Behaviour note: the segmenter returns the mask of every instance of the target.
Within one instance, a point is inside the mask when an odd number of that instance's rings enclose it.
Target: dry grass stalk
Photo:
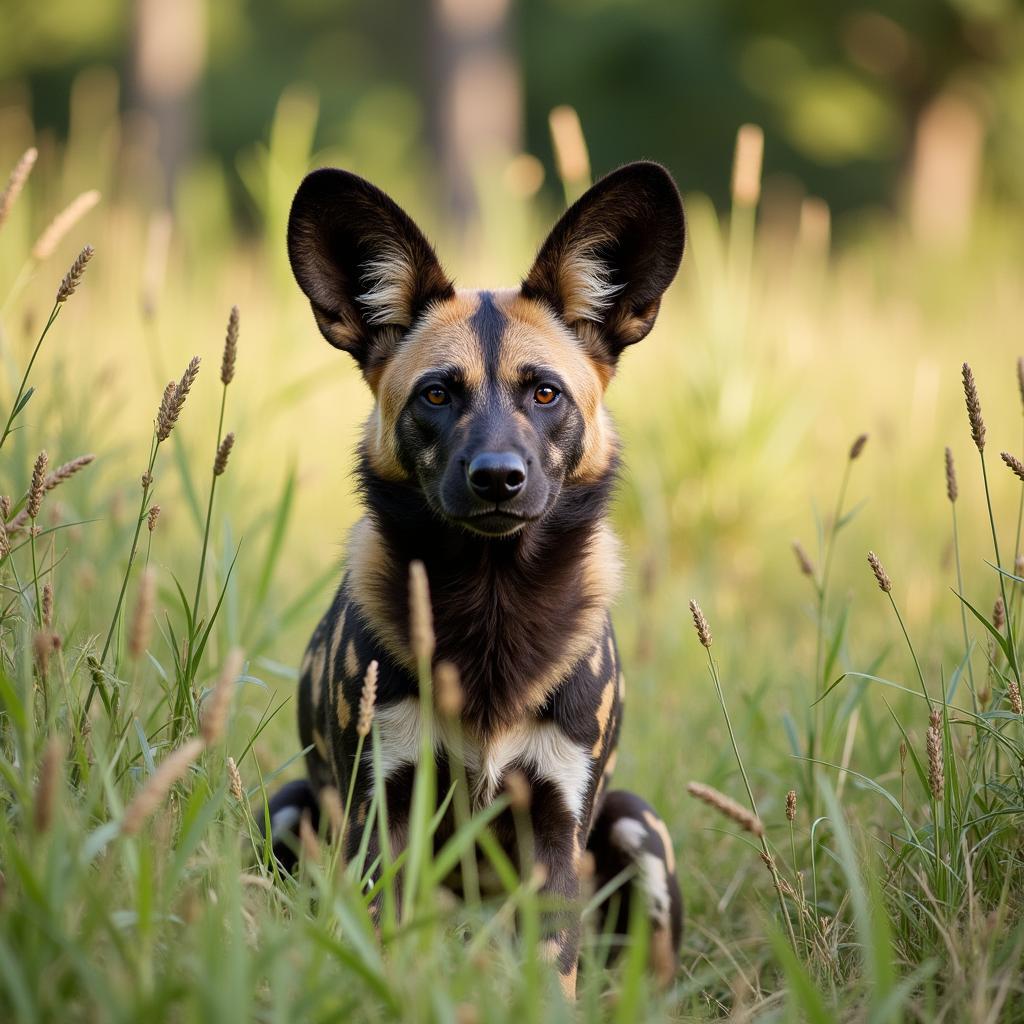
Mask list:
[[[949,447],[945,447],[945,470],[947,493],[948,498],[951,503],[955,503],[958,496],[958,487],[952,451]]]
[[[892,586],[892,582],[881,563],[878,557],[873,551],[869,551],[867,558],[878,585],[881,590],[886,593],[891,593]]]
[[[313,828],[309,810],[303,810],[299,824],[299,834],[302,852],[305,859],[316,864],[321,863],[321,854],[319,840]]]
[[[706,648],[710,648],[713,638],[709,624],[700,607],[695,599],[689,600],[689,606],[700,643]]]
[[[434,671],[435,697],[436,706],[442,715],[449,718],[457,718],[463,709],[465,697],[459,672],[455,665],[447,661],[440,661]]]
[[[37,262],[43,262],[52,255],[62,240],[81,218],[93,208],[100,200],[100,193],[96,190],[88,190],[75,198],[55,217],[36,242],[31,252],[32,259]]]
[[[34,147],[30,147],[21,157],[11,172],[6,186],[0,197],[0,227],[6,221],[32,170],[38,156],[38,150]]]
[[[1005,451],[1000,453],[1001,458],[1005,465],[1024,483],[1024,463],[1010,453]]]
[[[851,446],[848,456],[850,461],[856,460],[862,453],[870,435],[866,433],[861,433],[855,440]]]
[[[423,563],[417,560],[409,564],[410,638],[412,652],[417,661],[429,661],[432,657],[435,645],[428,579]]]
[[[50,737],[46,744],[42,755],[34,797],[34,823],[36,832],[40,834],[47,832],[52,824],[57,787],[64,756],[64,745],[60,737],[55,735]]]
[[[136,602],[128,632],[128,653],[133,660],[137,660],[145,653],[151,639],[151,635],[156,586],[156,571],[148,565],[141,574]]]
[[[815,571],[813,563],[805,549],[799,540],[792,541],[792,548],[796,557],[801,573],[813,579]]]
[[[47,451],[42,450],[35,460],[26,508],[30,519],[35,520],[39,514],[45,489],[45,478],[48,459]]]
[[[155,504],[148,509],[147,520],[148,531],[151,533],[154,531],[161,512],[161,507],[159,504]]]
[[[225,471],[227,467],[229,457],[235,441],[235,436],[234,432],[229,432],[223,439],[218,448],[215,458],[213,470],[213,476],[221,476]]]
[[[226,765],[229,783],[229,791],[232,797],[240,802],[243,800],[244,795],[241,776],[234,758],[229,756],[226,760]]]
[[[1011,680],[1008,685],[1007,692],[1009,702],[1012,710],[1015,714],[1020,715],[1024,714],[1024,707],[1019,686],[1015,680]]]
[[[62,280],[57,292],[55,302],[62,305],[75,292],[84,274],[85,269],[95,252],[91,245],[86,245],[76,258]]]
[[[985,445],[986,429],[981,410],[979,397],[973,373],[968,363],[964,362],[962,368],[963,385],[972,438],[979,452],[983,452]]]
[[[198,738],[191,738],[166,757],[157,769],[128,805],[122,820],[121,830],[124,835],[136,835],[148,819],[160,805],[176,782],[182,778],[203,750],[203,742]]]
[[[758,817],[731,798],[710,786],[696,782],[689,782],[686,790],[694,797],[708,804],[746,830],[758,837],[764,836],[764,825]]]
[[[753,124],[744,124],[738,129],[735,146],[732,179],[732,199],[738,204],[751,207],[756,205],[760,198],[764,143],[764,134],[760,126]]]
[[[242,650],[236,647],[230,650],[224,662],[218,679],[206,701],[201,722],[201,732],[204,742],[209,746],[216,744],[224,736],[232,697],[236,683],[244,665],[244,655]]]
[[[237,346],[239,330],[239,312],[237,306],[232,306],[229,316],[224,349],[222,358],[221,375],[221,381],[226,387],[234,378],[237,353]]]
[[[797,795],[796,791],[791,789],[787,794],[786,801],[786,817],[788,821],[792,823],[795,819],[797,806]]]
[[[942,715],[938,709],[933,709],[930,713],[930,724],[926,734],[926,744],[928,760],[928,776],[931,793],[935,800],[942,799],[944,788],[944,768],[942,730]]]
[[[357,735],[364,738],[369,734],[372,724],[376,699],[379,667],[377,660],[372,660],[367,667],[363,683],[358,711],[357,726]]]

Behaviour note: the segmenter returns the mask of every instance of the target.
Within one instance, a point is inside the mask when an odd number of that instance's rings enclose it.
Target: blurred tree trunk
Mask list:
[[[193,150],[195,143],[194,107],[195,91],[205,65],[206,53],[206,0],[136,0],[133,54],[133,86],[135,107],[156,129],[158,159],[163,173],[162,191],[165,204],[171,207],[177,178]]]
[[[443,175],[445,207],[457,230],[466,229],[478,211],[473,177],[484,170],[501,167],[522,148],[522,95],[520,69],[511,44],[510,0],[432,0],[429,128],[433,149]]]

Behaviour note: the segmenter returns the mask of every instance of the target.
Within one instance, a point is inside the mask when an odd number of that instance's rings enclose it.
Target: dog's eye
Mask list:
[[[435,407],[447,405],[451,400],[449,392],[443,387],[436,384],[432,384],[425,388],[420,394],[426,402]]]
[[[547,406],[553,404],[559,397],[561,393],[558,389],[551,385],[543,384],[537,387],[534,392],[534,400],[537,404]]]

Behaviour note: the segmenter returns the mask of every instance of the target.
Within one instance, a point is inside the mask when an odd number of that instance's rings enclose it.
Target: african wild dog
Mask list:
[[[320,169],[302,181],[287,225],[290,263],[327,341],[354,356],[376,400],[359,448],[358,471],[366,513],[351,533],[342,582],[305,655],[299,687],[299,730],[308,752],[308,782],[289,784],[270,805],[277,851],[284,861],[291,855],[281,838],[327,784],[347,792],[356,746],[356,710],[367,663],[380,662],[377,706],[392,845],[403,846],[419,746],[419,692],[409,642],[408,565],[420,559],[427,570],[435,618],[436,656],[457,666],[464,691],[462,724],[468,781],[478,804],[495,797],[509,772],[521,771],[530,782],[534,858],[545,868],[545,891],[572,904],[579,895],[582,850],[593,853],[598,887],[632,865],[653,926],[654,962],[670,973],[681,936],[682,910],[668,829],[643,800],[626,792],[608,792],[621,722],[624,684],[609,613],[618,577],[618,549],[606,519],[618,463],[618,442],[602,400],[623,349],[647,336],[683,255],[684,221],[679,194],[668,172],[654,163],[633,163],[605,177],[568,210],[550,234],[520,288],[496,291],[456,290],[422,233],[394,202],[367,181],[338,169]],[[579,942],[579,917],[553,917],[545,950],[557,962],[566,991],[574,992]],[[357,775],[352,817],[362,822],[373,783],[368,753]],[[438,723],[434,740],[441,792],[448,780],[446,733]],[[509,813],[494,828],[514,856],[513,818]],[[626,894],[616,925],[629,920]],[[352,853],[362,830],[350,829]]]

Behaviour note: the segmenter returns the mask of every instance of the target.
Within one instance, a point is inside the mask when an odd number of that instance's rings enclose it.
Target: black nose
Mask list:
[[[527,471],[525,463],[517,454],[510,452],[487,452],[475,456],[469,464],[467,471],[469,484],[476,495],[490,502],[499,503],[514,497],[525,484]]]

